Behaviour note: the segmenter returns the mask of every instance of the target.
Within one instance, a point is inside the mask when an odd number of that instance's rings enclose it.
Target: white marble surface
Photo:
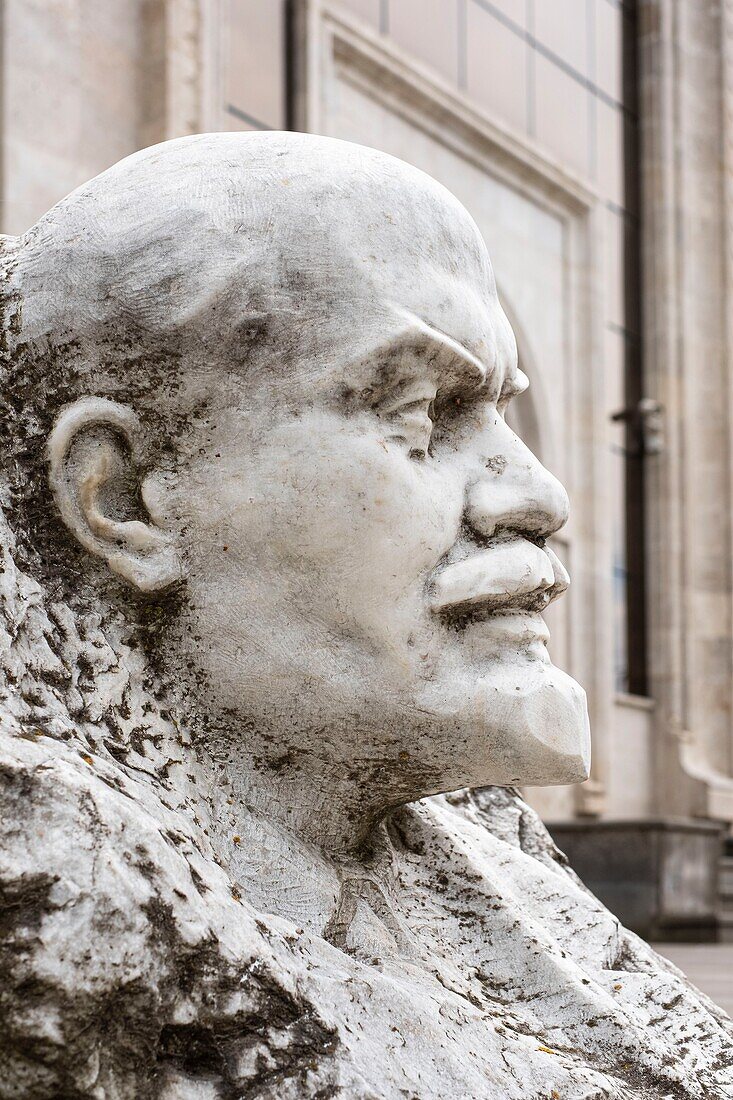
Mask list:
[[[7,1079],[22,1096],[141,1097],[288,1096],[578,1098],[726,1097],[733,1083],[730,1022],[680,975],[630,934],[573,878],[538,820],[513,790],[485,784],[573,782],[588,774],[588,728],[583,691],[548,659],[542,611],[568,587],[567,573],[545,542],[567,518],[566,492],[506,424],[505,408],[525,383],[480,232],[455,197],[419,171],[373,150],[303,134],[205,135],[138,153],[68,197],[22,238],[3,240],[4,512],[0,666],[3,675],[0,881],[10,903],[2,953]]]

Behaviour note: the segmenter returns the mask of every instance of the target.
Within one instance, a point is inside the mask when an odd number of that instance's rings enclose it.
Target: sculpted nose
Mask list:
[[[547,538],[561,528],[567,520],[569,505],[567,494],[563,486],[515,436],[508,447],[484,461],[484,467],[468,488],[466,506],[466,521],[476,533],[484,537],[491,537],[501,530],[511,530],[532,538]]]

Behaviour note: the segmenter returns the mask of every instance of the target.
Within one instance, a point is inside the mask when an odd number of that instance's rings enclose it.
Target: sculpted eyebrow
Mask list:
[[[366,348],[347,370],[341,400],[367,402],[374,407],[388,401],[410,400],[412,392],[420,389],[420,379],[433,383],[433,397],[440,393],[469,389],[480,392],[495,372],[453,337],[406,310],[400,309],[398,313],[406,323],[401,330],[389,332]],[[425,395],[416,392],[415,400],[422,400]]]
[[[468,381],[479,390],[485,384],[491,371],[462,344],[446,333],[413,314],[400,311],[410,324],[400,334],[374,349],[374,353],[380,356],[382,362],[381,376],[374,391],[396,388],[407,381],[407,375],[400,379],[400,369],[403,365],[402,358],[406,352],[428,352],[428,364],[438,361],[456,363],[456,380],[465,385]]]
[[[440,352],[447,351],[466,368],[467,377],[473,380],[478,387],[482,386],[487,380],[489,373],[489,369],[461,343],[434,326],[427,323],[413,314],[412,319],[415,326],[413,334],[436,345],[436,350]]]

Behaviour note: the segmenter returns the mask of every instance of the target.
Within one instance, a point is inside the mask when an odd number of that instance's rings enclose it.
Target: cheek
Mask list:
[[[337,527],[337,540],[332,547],[334,562],[342,555],[340,574],[347,583],[350,569],[372,597],[392,600],[417,588],[421,593],[426,577],[454,542],[459,527],[461,494],[447,470],[442,470],[434,464],[410,461],[396,448],[386,454],[379,442],[368,441],[352,449],[352,465],[333,492],[328,513]],[[315,529],[312,542],[314,553],[318,553],[319,532]]]
[[[448,473],[431,463],[409,461],[398,447],[386,443],[377,436],[345,432],[324,434],[317,447],[291,448],[286,469],[270,514],[271,533],[282,555],[315,568],[327,568],[332,584],[360,583],[363,596],[377,597],[376,585],[384,593],[400,591],[429,571],[452,544],[460,517],[460,495]]]
[[[291,599],[319,598],[322,614],[329,604],[345,613],[361,603],[390,603],[421,591],[426,576],[454,541],[460,521],[463,487],[448,463],[415,462],[362,425],[333,418],[305,418],[274,430],[255,455],[242,454],[242,444],[225,453],[203,483],[191,490],[196,503],[190,531],[211,571],[233,574],[245,570],[281,590]]]

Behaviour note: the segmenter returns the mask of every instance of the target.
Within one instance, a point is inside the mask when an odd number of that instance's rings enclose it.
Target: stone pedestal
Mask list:
[[[719,867],[723,849],[723,827],[710,821],[676,818],[658,818],[645,820],[604,821],[560,823],[548,826],[558,846],[567,854],[572,867],[585,883],[626,926],[648,940],[706,941],[716,939],[718,934]]]

